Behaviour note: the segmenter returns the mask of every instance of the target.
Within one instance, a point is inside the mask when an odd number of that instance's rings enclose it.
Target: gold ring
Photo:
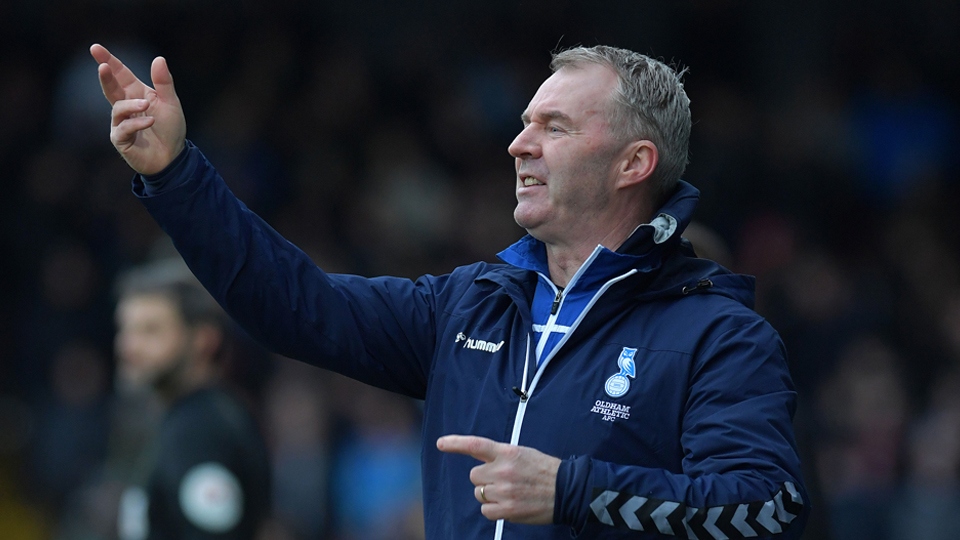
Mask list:
[[[481,499],[484,503],[489,502],[486,497],[485,494],[485,485],[481,485],[480,488],[480,497]]]

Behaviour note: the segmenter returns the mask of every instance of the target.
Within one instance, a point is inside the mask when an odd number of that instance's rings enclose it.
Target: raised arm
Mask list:
[[[90,47],[91,56],[99,63],[98,72],[103,93],[113,107],[110,137],[112,143],[131,167],[140,174],[149,175],[158,173],[168,166],[185,147],[186,123],[181,104],[175,92],[172,76],[164,58],[158,56],[152,63],[151,70],[152,88],[138,79],[128,67],[101,45],[95,44]]]

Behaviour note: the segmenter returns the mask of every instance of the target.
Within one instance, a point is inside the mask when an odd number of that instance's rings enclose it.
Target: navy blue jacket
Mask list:
[[[698,191],[684,182],[659,212],[659,226],[641,225],[617,253],[599,247],[581,273],[580,303],[558,347],[537,366],[532,341],[534,291],[547,272],[544,245],[528,236],[500,255],[508,264],[477,263],[455,269],[447,275],[409,279],[326,274],[233,196],[213,167],[191,143],[187,149],[166,171],[151,179],[134,178],[134,190],[177,247],[197,277],[248,332],[272,350],[388,390],[424,400],[423,494],[427,539],[556,538],[799,538],[809,510],[791,423],[796,397],[786,364],[784,346],[774,329],[752,310],[753,281],[686,252],[680,238],[698,200]],[[491,522],[482,516],[468,475],[476,459],[438,452],[433,442],[444,434],[470,434],[535,448],[563,460],[558,475],[553,526],[531,526]],[[573,280],[556,301],[578,296]]]

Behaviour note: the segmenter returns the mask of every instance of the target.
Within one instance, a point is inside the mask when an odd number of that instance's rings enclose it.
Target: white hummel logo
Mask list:
[[[504,345],[505,341],[501,341],[498,343],[488,342],[483,340],[475,339],[467,337],[464,333],[461,332],[456,335],[455,343],[464,342],[462,348],[485,351],[485,352],[494,353],[500,350],[500,348]]]

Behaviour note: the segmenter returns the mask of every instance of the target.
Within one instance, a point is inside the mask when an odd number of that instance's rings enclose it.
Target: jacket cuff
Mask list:
[[[562,460],[557,475],[554,508],[554,523],[572,526],[574,535],[583,528],[586,523],[589,509],[589,480],[592,468],[591,458],[587,456],[581,456]]]
[[[169,165],[157,174],[149,175],[136,174],[133,179],[133,192],[140,197],[151,197],[176,188],[186,183],[192,173],[197,167],[200,155],[199,149],[190,141],[186,139],[184,148]]]

